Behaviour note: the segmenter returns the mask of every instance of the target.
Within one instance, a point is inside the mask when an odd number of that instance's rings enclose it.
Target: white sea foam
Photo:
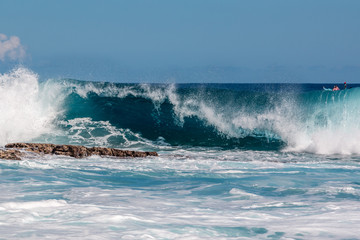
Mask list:
[[[358,173],[350,168],[358,163],[341,160],[325,161],[326,157],[307,154],[234,150],[220,151],[193,148],[189,150],[173,148],[173,151],[163,151],[157,158],[124,159],[102,158],[98,156],[82,159],[78,159],[55,156],[45,156],[30,160],[38,164],[25,164],[27,160],[19,162],[1,161],[2,170],[1,177],[3,182],[0,186],[0,233],[3,238],[10,239],[64,238],[109,239],[113,238],[136,239],[266,239],[276,238],[277,234],[283,234],[283,238],[294,239],[300,236],[305,239],[322,239],[355,238],[359,233],[358,223],[360,210],[357,198],[359,194],[358,184],[354,182]],[[293,190],[301,189],[300,194]]]
[[[276,100],[273,107],[266,108],[262,111],[252,110],[248,109],[244,106],[238,107],[232,104],[226,105],[221,105],[201,95],[195,96],[194,95],[181,99],[172,86],[167,92],[168,99],[173,105],[173,109],[180,123],[184,122],[185,117],[196,117],[202,120],[206,124],[215,127],[219,133],[229,137],[233,137],[242,138],[248,136],[261,136],[271,139],[280,139],[286,143],[285,151],[306,152],[329,155],[336,154],[348,155],[355,154],[360,154],[360,124],[358,120],[360,116],[360,109],[358,102],[360,95],[359,89],[353,89],[348,92],[342,93],[333,93],[324,100],[322,95],[317,99],[307,102],[307,99],[299,100],[294,95],[286,94],[281,98]]]
[[[243,197],[252,198],[259,198],[259,196],[258,195],[246,192],[240,189],[234,188],[232,188],[229,192],[230,194],[239,196]]]
[[[6,239],[37,239],[41,238],[56,239],[271,239],[322,239],[357,238],[360,233],[358,224],[360,219],[358,174],[359,163],[350,156],[343,156],[335,160],[327,156],[292,152],[224,150],[202,147],[182,148],[167,146],[158,147],[161,156],[135,159],[118,159],[95,156],[83,159],[77,159],[64,156],[26,156],[24,161],[1,161],[0,208],[0,236]],[[109,86],[108,93],[120,97],[131,95],[151,99],[156,107],[161,107],[162,101],[170,101],[180,125],[188,117],[197,117],[220,132],[232,136],[244,136],[254,133],[258,129],[265,129],[281,138],[297,151],[337,153],[341,150],[330,152],[329,149],[339,148],[340,142],[330,139],[334,132],[350,148],[340,147],[344,154],[355,153],[358,126],[351,123],[351,117],[344,118],[330,114],[326,117],[329,123],[319,127],[315,119],[308,118],[304,120],[293,111],[295,101],[285,100],[275,108],[253,113],[230,106],[221,106],[201,96],[179,96],[174,86],[153,90],[151,86],[144,85],[139,88],[125,87],[124,91]],[[24,140],[27,135],[34,136],[53,130],[50,123],[59,110],[53,100],[64,95],[58,93],[64,90],[62,85],[50,82],[39,86],[36,76],[30,72],[29,77],[36,86],[24,84],[26,91],[11,85],[18,78],[10,74],[1,76],[1,91],[6,88],[13,91],[20,100],[19,107],[27,101],[20,99],[25,96],[35,113],[25,112],[28,117],[21,119],[31,124],[31,119],[48,119],[41,128],[30,131],[19,129],[22,133],[15,139]],[[132,146],[135,141],[146,142],[141,136],[126,130],[116,128],[107,121],[96,121],[87,117],[64,120],[56,123],[66,128],[70,141],[91,144],[107,145],[111,137],[119,137]],[[101,95],[103,90],[91,83],[81,94],[84,98],[93,90]],[[11,125],[1,115],[2,131]],[[0,96],[1,100],[17,100],[4,92],[5,96]],[[104,134],[94,134],[93,129],[102,129]],[[354,134],[354,138],[345,134],[345,130]],[[304,123],[309,127],[305,130],[299,127]],[[1,111],[11,109],[1,105]],[[248,131],[238,131],[239,127]]]
[[[326,100],[325,107],[321,103],[308,103],[315,104],[315,115],[325,116],[327,122],[325,126],[319,125],[318,120],[311,111],[306,113],[302,104],[295,99],[291,95],[287,94],[282,98],[272,107],[260,112],[255,110],[251,111],[243,106],[239,108],[235,105],[221,105],[210,98],[205,97],[201,94],[196,95],[180,96],[177,92],[175,85],[171,85],[155,88],[149,85],[143,84],[140,89],[133,87],[117,87],[113,85],[100,90],[94,86],[91,87],[79,88],[80,95],[85,96],[89,90],[101,95],[122,97],[130,96],[141,97],[151,100],[156,108],[160,108],[162,103],[167,100],[172,104],[176,119],[173,120],[180,125],[184,124],[186,118],[197,118],[207,125],[212,126],[221,134],[230,137],[242,138],[248,136],[262,136],[272,139],[280,139],[286,143],[285,151],[308,152],[320,154],[359,154],[360,152],[358,145],[360,141],[360,129],[356,119],[360,112],[358,108],[353,106],[357,98],[352,98],[348,97],[345,102],[336,98],[331,98]]]
[[[345,155],[360,154],[360,123],[358,120],[360,116],[360,107],[358,103],[360,96],[360,91],[357,89],[351,89],[344,92],[334,93],[327,93],[330,95],[320,96],[317,102],[307,103],[310,105],[306,114],[306,118],[302,117],[302,121],[297,124],[298,128],[294,133],[286,136],[290,139],[288,146],[285,150],[288,151],[309,152],[319,154],[340,154]]]
[[[44,88],[40,88],[37,74],[25,68],[18,68],[9,73],[0,75],[0,146],[10,142],[21,141],[27,141],[44,133],[50,132],[53,129],[52,122],[56,117],[58,113],[58,107],[62,100],[56,92],[56,89],[49,88],[45,84]]]
[[[112,85],[102,89],[91,84],[89,86],[77,86],[79,94],[84,97],[90,92],[108,96],[115,96],[123,98],[129,95],[149,99],[153,102],[155,107],[159,109],[164,101],[168,100],[172,105],[176,123],[182,127],[187,118],[197,117],[206,125],[212,126],[222,135],[229,137],[242,138],[248,136],[263,137],[285,141],[286,146],[284,151],[305,152],[320,154],[341,154],[345,155],[360,154],[359,146],[360,138],[360,127],[356,118],[360,115],[360,109],[356,105],[357,97],[341,96],[345,99],[329,98],[324,104],[322,101],[303,104],[287,94],[272,107],[259,112],[250,110],[243,106],[239,108],[235,105],[221,105],[213,100],[205,97],[200,94],[196,95],[180,96],[177,92],[175,85],[171,85],[155,88],[145,84],[138,88],[133,86],[119,87]],[[319,116],[323,118],[323,123],[319,124]],[[306,104],[311,106],[308,111]]]
[[[90,82],[80,83],[72,81],[47,81],[40,85],[36,74],[25,68],[18,68],[11,72],[0,76],[0,112],[0,146],[9,142],[20,141],[27,141],[46,133],[53,133],[55,129],[53,123],[61,111],[66,110],[62,104],[64,99],[73,92],[86,99],[89,93],[94,93],[100,96],[124,98],[130,96],[151,100],[155,109],[159,110],[164,102],[168,101],[172,106],[174,117],[173,121],[180,126],[184,124],[187,118],[196,118],[201,120],[203,124],[214,127],[221,136],[232,138],[243,138],[248,136],[268,138],[270,140],[283,141],[286,146],[283,150],[294,152],[307,152],[319,154],[340,154],[344,155],[359,154],[360,126],[358,119],[360,115],[360,108],[357,103],[360,96],[358,89],[352,89],[342,93],[330,93],[308,102],[302,102],[290,94],[284,94],[283,98],[270,99],[271,107],[266,107],[262,110],[250,109],[245,106],[238,106],[234,103],[224,104],[200,91],[186,95],[179,94],[174,84],[166,85],[151,85],[147,84],[122,86],[110,83],[94,83]],[[57,126],[70,126],[69,135],[63,133],[72,143],[94,145],[110,145],[109,140],[114,138],[123,139],[123,146],[129,146],[155,144],[142,138],[138,133],[132,133],[130,129],[117,129],[107,121],[95,121],[86,117],[58,122]],[[102,136],[92,134],[95,127],[109,133]]]
[[[62,200],[59,200],[52,199],[48,200],[41,201],[25,202],[11,202],[0,204],[0,208],[4,210],[19,210],[38,209],[53,208],[57,207],[61,207],[66,205],[66,201]]]
[[[132,132],[130,129],[126,129],[118,128],[114,126],[108,121],[95,121],[88,117],[86,118],[74,118],[74,119],[58,121],[56,125],[67,130],[59,133],[61,136],[62,141],[72,144],[92,146],[115,147],[123,147],[130,148],[136,150],[143,150],[148,148],[152,149],[156,148],[160,149],[162,148],[166,148],[167,144],[160,142],[163,140],[159,139],[156,141],[151,141],[141,136],[141,134]]]

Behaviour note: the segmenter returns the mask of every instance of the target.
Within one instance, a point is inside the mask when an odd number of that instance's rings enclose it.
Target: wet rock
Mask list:
[[[72,157],[79,158],[87,157],[93,155],[105,156],[122,157],[140,157],[155,156],[159,155],[155,152],[144,152],[136,151],[122,150],[111,148],[95,147],[89,148],[84,146],[70,145],[60,145],[40,143],[10,143],[5,146],[5,148],[12,148],[21,149],[32,152],[44,154],[51,154],[68,156]]]
[[[13,149],[8,149],[6,150],[0,150],[0,159],[15,160],[21,160],[21,156],[23,155],[20,151]]]

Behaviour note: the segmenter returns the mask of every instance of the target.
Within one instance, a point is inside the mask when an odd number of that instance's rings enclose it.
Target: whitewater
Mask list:
[[[355,84],[343,91],[322,91],[331,85],[309,84],[137,84],[83,81],[72,79],[45,79],[27,68],[20,67],[0,75],[0,149],[10,142],[36,142],[83,145],[158,152],[159,156],[135,159],[92,156],[82,159],[60,156],[28,154],[23,161],[0,160],[0,239],[360,239],[360,223],[360,88]]]

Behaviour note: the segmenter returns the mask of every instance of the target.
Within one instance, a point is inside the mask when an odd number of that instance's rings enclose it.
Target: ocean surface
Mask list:
[[[360,87],[350,83],[347,90],[335,91],[322,91],[323,87],[333,87],[329,84],[129,84],[82,81],[71,79],[53,79],[39,80],[40,76],[24,67],[0,75],[0,148],[11,142],[39,142],[111,147],[115,148],[159,152],[159,157],[124,159],[94,156],[82,159],[59,156],[40,156],[29,153],[22,161],[0,160],[0,239],[298,239],[360,239]]]

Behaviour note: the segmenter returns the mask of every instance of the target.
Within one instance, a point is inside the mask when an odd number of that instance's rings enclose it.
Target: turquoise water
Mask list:
[[[288,153],[247,151],[214,151],[199,149],[160,151],[160,158],[132,159],[117,159],[93,157],[81,160],[51,156],[30,158],[24,161],[1,161],[1,190],[0,205],[1,235],[4,239],[19,238],[33,239],[44,238],[135,239],[312,239],[342,239],[357,238],[359,231],[360,166],[356,157],[330,157]]]
[[[84,82],[73,80],[55,80],[39,81],[37,75],[26,69],[17,69],[14,73],[0,75],[0,127],[0,144],[22,141],[105,146],[137,150],[153,150],[159,152],[159,157],[130,159],[104,158],[96,156],[80,159],[57,156],[40,156],[28,153],[22,161],[0,160],[0,239],[297,239],[358,239],[360,235],[360,149],[358,89],[354,88],[337,92],[324,92],[321,85],[246,84],[160,85],[119,84]]]

